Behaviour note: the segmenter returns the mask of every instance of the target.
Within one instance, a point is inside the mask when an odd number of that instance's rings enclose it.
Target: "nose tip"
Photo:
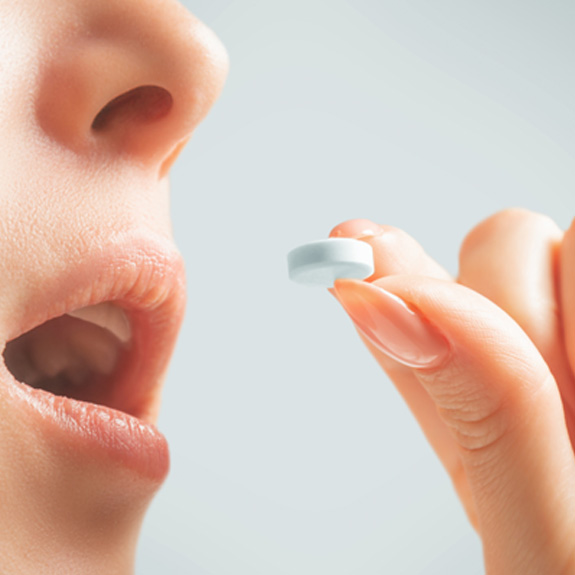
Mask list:
[[[77,153],[96,157],[104,155],[136,162],[158,172],[160,178],[166,173],[194,129],[207,113],[221,91],[227,72],[228,60],[225,48],[213,33],[178,4],[153,0],[102,0],[82,3],[79,27],[77,14],[69,33],[63,32],[51,55],[41,69],[38,95],[36,101],[36,115],[41,130],[53,140]]]

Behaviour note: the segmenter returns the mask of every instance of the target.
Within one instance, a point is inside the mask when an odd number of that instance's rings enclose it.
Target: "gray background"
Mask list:
[[[185,322],[170,372],[159,426],[171,444],[172,472],[147,515],[138,552],[137,574],[244,575],[482,574],[481,543],[468,525],[447,477],[397,392],[359,341],[348,318],[328,292],[297,286],[287,280],[285,253],[300,243],[325,237],[342,220],[363,217],[405,229],[451,272],[456,275],[458,246],[469,229],[489,215],[506,207],[521,206],[550,215],[565,229],[575,213],[575,86],[573,79],[575,9],[569,1],[442,0],[188,0],[186,6],[215,30],[231,53],[231,72],[223,95],[172,171],[174,236],[188,263],[189,301]]]

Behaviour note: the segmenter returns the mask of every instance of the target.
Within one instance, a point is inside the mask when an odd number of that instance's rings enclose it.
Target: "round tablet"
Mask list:
[[[344,278],[365,279],[374,273],[373,251],[371,246],[365,242],[349,238],[331,238],[307,243],[288,252],[288,269],[290,279],[296,282],[311,286],[332,287],[335,280]]]

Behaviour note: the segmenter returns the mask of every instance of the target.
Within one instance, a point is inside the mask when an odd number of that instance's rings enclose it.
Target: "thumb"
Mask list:
[[[337,280],[334,287],[337,297],[359,330],[373,346],[398,362],[412,368],[417,381],[426,389],[453,437],[476,507],[479,532],[483,542],[486,569],[489,574],[517,574],[566,573],[575,549],[572,535],[575,531],[575,466],[561,402],[555,380],[536,347],[513,319],[485,297],[459,284],[421,276],[398,275],[385,277],[370,283],[353,280]]]

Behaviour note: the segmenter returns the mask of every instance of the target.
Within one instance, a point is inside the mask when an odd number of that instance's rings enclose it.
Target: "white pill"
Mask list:
[[[289,278],[293,281],[310,286],[332,287],[335,280],[344,278],[365,279],[374,273],[373,251],[371,246],[365,242],[349,238],[331,238],[307,243],[288,252],[288,264]]]

